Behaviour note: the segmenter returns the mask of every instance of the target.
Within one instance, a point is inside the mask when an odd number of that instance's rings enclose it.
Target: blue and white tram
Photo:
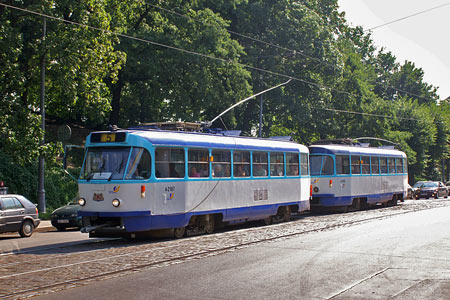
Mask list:
[[[158,229],[173,229],[175,237],[181,237],[189,230],[211,233],[216,225],[260,219],[270,224],[272,218],[289,219],[291,212],[301,212],[309,209],[310,185],[308,147],[292,142],[198,133],[155,130],[132,129],[116,131],[91,133],[87,138],[85,158],[79,179],[79,189],[81,209],[79,215],[83,217],[84,232],[89,232],[91,236],[125,236]]]
[[[314,145],[309,147],[310,153],[310,160],[312,191],[311,210],[318,210],[336,208],[346,211],[363,209],[371,205],[380,204],[384,206],[396,205],[398,200],[402,200],[406,198],[408,178],[407,171],[407,159],[405,153],[392,149],[368,147],[353,145]]]

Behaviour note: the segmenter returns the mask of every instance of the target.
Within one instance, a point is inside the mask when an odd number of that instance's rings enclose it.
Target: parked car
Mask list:
[[[415,197],[416,199],[423,198],[429,199],[428,198],[432,197],[436,198],[443,197],[447,198],[449,193],[448,189],[442,182],[436,181],[426,181],[421,184],[415,191]]]
[[[76,202],[71,202],[53,211],[51,215],[51,222],[52,226],[56,227],[58,231],[62,231],[67,228],[74,227],[82,228],[82,221],[81,217],[78,217],[78,212],[80,209],[80,205]]]
[[[23,196],[12,194],[2,194],[0,197],[0,233],[9,232],[19,232],[21,237],[29,237],[33,234],[34,230],[40,224],[40,220],[38,216],[38,210],[35,204],[34,204]]]

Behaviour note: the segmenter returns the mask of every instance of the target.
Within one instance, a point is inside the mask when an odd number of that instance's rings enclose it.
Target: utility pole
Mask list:
[[[41,127],[43,132],[43,136],[40,144],[42,147],[45,143],[45,47],[46,25],[46,19],[47,18],[43,17],[43,26],[42,47],[43,51],[40,64],[41,66],[41,82],[40,105],[41,116],[42,118]],[[45,213],[46,211],[45,186],[44,188],[45,182],[45,169],[44,171],[45,164],[45,160],[42,152],[39,157],[39,171],[38,194],[38,204],[39,211]]]

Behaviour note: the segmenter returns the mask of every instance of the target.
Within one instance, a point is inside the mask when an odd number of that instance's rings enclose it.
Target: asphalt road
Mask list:
[[[38,250],[57,248],[62,246],[66,246],[94,241],[93,239],[89,240],[88,234],[82,234],[78,229],[68,230],[59,233],[55,228],[49,228],[42,232],[34,232],[32,236],[28,238],[21,238],[18,233],[10,233],[0,234],[0,255],[8,254],[12,252],[16,253],[20,252],[20,253]]]
[[[173,299],[399,299],[450,299],[450,207],[443,207],[364,222],[347,227],[340,227],[304,234],[281,240],[254,245],[218,255],[163,267],[146,269],[133,274],[96,282],[90,282],[88,285],[32,298],[37,300],[70,299]]]

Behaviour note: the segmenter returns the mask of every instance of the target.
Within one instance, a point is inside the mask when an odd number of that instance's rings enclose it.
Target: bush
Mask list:
[[[22,166],[14,162],[12,158],[0,150],[0,181],[3,181],[8,188],[10,193],[20,194],[24,196],[34,203],[38,203],[38,162]],[[47,211],[51,211],[71,201],[78,194],[78,188],[76,180],[67,174],[58,163],[46,164],[45,175],[45,182],[46,204]],[[70,170],[72,174],[79,174],[79,168]]]

